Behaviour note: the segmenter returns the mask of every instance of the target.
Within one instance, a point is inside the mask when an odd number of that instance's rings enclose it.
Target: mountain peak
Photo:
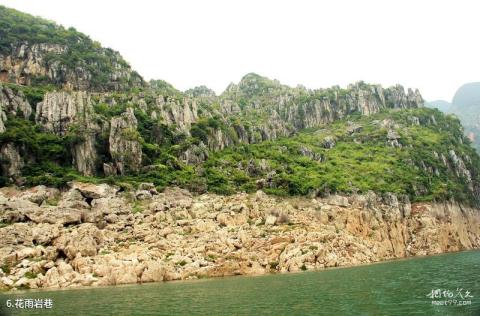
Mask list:
[[[130,65],[124,60],[120,54],[112,49],[102,47],[99,43],[92,40],[86,35],[77,31],[72,27],[67,29],[53,22],[11,9],[0,5],[0,67],[0,82],[7,82],[25,85],[36,84],[52,84],[61,88],[76,90],[107,91],[112,91],[126,90],[144,85],[144,81],[140,75],[131,69]]]
[[[466,106],[480,106],[480,82],[471,82],[473,83],[468,83],[461,86],[456,92],[452,100],[452,104],[455,106],[465,107]]]

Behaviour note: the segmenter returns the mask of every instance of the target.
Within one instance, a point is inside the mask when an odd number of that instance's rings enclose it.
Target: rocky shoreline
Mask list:
[[[231,196],[204,194],[195,196],[180,188],[168,188],[159,194],[152,184],[144,183],[135,191],[124,191],[117,187],[74,182],[64,191],[40,186],[24,190],[11,187],[0,188],[0,285],[3,290],[112,285],[190,279],[234,275],[256,275],[274,272],[288,272],[364,264],[391,259],[480,248],[480,210],[453,203],[410,203],[407,198],[388,194],[379,196],[371,192],[364,195],[340,196],[335,194],[325,198],[276,197],[267,195],[261,191],[254,194],[239,193]]]

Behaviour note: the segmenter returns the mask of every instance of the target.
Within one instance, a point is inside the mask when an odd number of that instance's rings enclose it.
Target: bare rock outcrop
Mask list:
[[[126,112],[121,115],[122,116],[112,118],[110,124],[110,135],[109,137],[110,151],[114,164],[114,166],[118,174],[125,174],[126,171],[137,171],[140,169],[142,161],[142,151],[137,128],[137,121],[132,108],[127,108]]]
[[[93,109],[89,94],[85,92],[53,92],[45,94],[43,102],[37,103],[36,116],[35,121],[41,125],[44,130],[60,135],[65,135],[74,124],[80,125],[85,124],[90,119],[93,112]]]
[[[93,106],[90,94],[85,92],[53,92],[46,94],[43,101],[37,104],[36,117],[36,122],[46,131],[54,133],[60,136],[64,136],[68,133],[79,139],[72,146],[71,150],[73,159],[72,163],[76,169],[85,175],[92,175],[95,173],[97,160],[97,152],[95,146],[95,140],[96,134],[99,128],[95,123]]]
[[[151,184],[142,184],[138,191],[150,192],[150,198],[131,203],[132,195],[107,186],[75,183],[67,192],[61,192],[57,207],[40,201],[59,194],[43,187],[28,191],[6,188],[0,189],[0,220],[5,224],[0,229],[0,260],[8,270],[0,280],[3,287],[10,288],[27,287],[34,288],[108,285],[188,279],[243,274],[258,274],[318,269],[369,263],[390,259],[480,248],[480,212],[476,209],[454,203],[412,203],[405,197],[387,193],[381,196],[372,192],[362,195],[341,196],[336,194],[326,198],[274,198],[260,191],[255,194],[240,193],[230,196],[207,194],[195,196],[180,188],[169,188],[158,194]],[[79,223],[74,217],[64,216],[67,205],[91,198],[90,204],[79,205],[76,211],[81,214]]]
[[[15,117],[19,116],[26,119],[29,119],[32,113],[32,109],[31,106],[22,93],[5,86],[0,85],[0,133],[5,131],[5,125],[7,118],[7,114]]]
[[[38,78],[66,89],[75,90],[93,90],[97,91],[114,90],[122,90],[132,86],[140,86],[144,85],[143,79],[135,72],[130,67],[122,58],[119,53],[109,49],[100,48],[93,53],[100,55],[108,61],[111,68],[103,73],[104,78],[102,83],[92,79],[97,75],[98,60],[91,61],[87,60],[73,61],[74,65],[65,62],[65,56],[76,49],[66,44],[46,43],[31,43],[23,41],[17,43],[13,43],[10,53],[0,54],[0,68],[2,71],[2,80],[24,85],[28,85]],[[90,43],[83,44],[88,47]]]
[[[20,155],[19,148],[15,145],[11,143],[7,143],[0,146],[0,159],[2,162],[0,165],[0,170],[2,175],[11,179],[15,182],[21,175],[21,170],[25,164],[24,158]]]
[[[79,254],[82,256],[95,256],[97,253],[103,241],[103,234],[95,225],[91,224],[81,224],[77,229],[69,233],[62,235],[54,241],[55,247],[60,251],[69,259],[73,259]]]

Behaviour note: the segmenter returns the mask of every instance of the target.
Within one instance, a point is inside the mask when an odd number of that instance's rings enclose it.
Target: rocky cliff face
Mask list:
[[[44,43],[33,43],[24,42],[12,44],[11,52],[6,54],[0,54],[0,73],[2,74],[1,81],[7,82],[11,82],[23,85],[30,85],[38,82],[45,83],[51,83],[68,90],[92,90],[96,91],[115,90],[127,90],[132,87],[140,87],[144,84],[142,78],[136,73],[126,64],[118,53],[111,51],[102,51],[100,50],[96,53],[109,59],[109,65],[112,70],[105,72],[106,78],[102,78],[102,82],[95,82],[96,72],[92,68],[100,66],[96,62],[90,63],[85,60],[79,61],[74,67],[67,63],[66,57],[74,53],[74,48],[67,45]]]
[[[72,146],[73,166],[84,175],[94,175],[103,168],[105,174],[123,174],[128,170],[132,171],[139,170],[142,165],[140,137],[144,137],[137,128],[137,121],[132,109],[140,112],[151,119],[151,124],[163,125],[179,134],[196,137],[200,131],[201,144],[186,145],[177,157],[188,163],[200,164],[209,156],[207,151],[216,151],[241,143],[255,143],[292,135],[301,129],[329,123],[356,112],[366,115],[370,115],[387,108],[413,108],[422,106],[421,95],[410,90],[408,94],[399,86],[388,89],[362,84],[352,85],[346,90],[334,88],[319,92],[299,90],[280,85],[268,96],[250,88],[258,77],[251,75],[243,79],[238,86],[232,85],[220,98],[210,94],[196,97],[176,97],[159,95],[153,91],[137,94],[102,94],[87,92],[46,92],[42,102],[38,102],[35,114],[35,121],[44,131],[63,136],[73,133],[82,137]],[[25,116],[30,116],[32,111],[27,103],[20,95],[3,104],[6,111],[22,110]],[[109,144],[107,150],[112,161],[99,161],[98,138],[101,133],[109,133]],[[98,112],[97,107],[104,106],[107,112],[124,105],[120,117],[110,117]],[[165,139],[165,135],[155,131],[154,125],[147,132],[155,135],[152,145],[160,145]]]
[[[185,98],[181,101],[180,101],[159,95],[156,97],[153,109],[150,114],[153,119],[159,119],[167,125],[175,125],[179,130],[188,132],[191,126],[198,118],[198,109],[195,99],[189,99]],[[142,102],[141,98],[136,102]]]
[[[95,174],[98,161],[95,145],[96,139],[96,135],[100,128],[94,119],[95,116],[90,95],[85,92],[54,92],[45,94],[43,102],[37,103],[35,122],[41,126],[44,131],[52,133],[59,136],[66,136],[68,133],[74,135],[80,139],[73,144],[71,150],[73,159],[72,163],[78,171],[85,175],[91,175]]]
[[[44,100],[37,105],[35,120],[37,124],[41,125],[44,130],[50,132],[60,135],[65,135],[71,127],[88,124],[93,118],[93,110],[92,103],[90,99],[90,95],[85,92],[56,92],[52,93],[48,93],[44,96]]]
[[[385,90],[380,86],[372,86],[361,83],[349,86],[345,91],[339,88],[327,89],[321,92],[300,90],[280,85],[274,81],[250,73],[237,85],[230,85],[224,94],[217,98],[211,95],[192,99],[186,98],[182,101],[158,96],[152,110],[147,107],[143,111],[150,112],[151,117],[155,119],[160,117],[162,122],[188,133],[193,125],[204,119],[216,118],[222,123],[222,128],[211,128],[206,131],[205,145],[211,150],[215,151],[239,143],[256,143],[267,140],[271,140],[290,135],[303,128],[315,127],[341,119],[349,114],[358,112],[367,116],[378,112],[382,109],[395,108],[401,109],[423,107],[423,100],[418,91],[413,92],[410,88],[407,94],[402,86],[396,86]],[[273,84],[266,94],[258,87],[257,80],[263,80]],[[202,161],[197,157],[194,161]]]
[[[142,152],[137,129],[137,121],[132,108],[127,108],[127,111],[120,116],[111,119],[110,127],[109,145],[110,143],[110,151],[113,161],[113,166],[107,170],[116,170],[115,174],[119,174],[123,175],[127,171],[135,172],[140,169],[142,161]]]
[[[33,77],[47,77],[53,80],[58,79],[59,75],[60,65],[57,63],[48,68],[45,58],[48,54],[55,54],[57,55],[64,54],[67,49],[67,46],[56,44],[36,44],[30,45],[27,43],[23,43],[12,47],[11,55],[2,55],[0,58],[0,63],[4,78],[5,81],[15,82],[22,85],[30,84]]]
[[[384,90],[380,85],[368,85],[362,82],[353,85],[349,85],[347,89],[343,89],[336,87],[328,89],[312,90],[307,90],[303,88],[290,88],[279,83],[254,74],[247,74],[238,85],[231,84],[223,95],[224,99],[235,101],[241,100],[244,107],[251,108],[257,110],[267,107],[268,114],[276,113],[286,122],[291,124],[297,129],[312,127],[331,122],[344,117],[348,114],[358,112],[365,115],[373,114],[385,108],[398,108],[402,109],[422,107],[424,102],[418,90],[414,91],[410,89],[406,93],[403,87],[398,85]]]
[[[52,22],[1,6],[0,13],[2,25],[0,32],[0,82],[8,82],[23,85],[39,85],[52,84],[60,88],[71,90],[109,91],[123,91],[144,86],[143,80],[118,53],[111,49],[102,47],[99,43],[91,40],[88,36],[77,31],[73,28],[65,28]]]
[[[29,103],[21,92],[13,90],[11,88],[1,85],[0,86],[0,134],[6,130],[5,124],[7,120],[9,115],[13,117],[22,117],[26,119],[29,119],[32,113],[32,109]]]
[[[18,117],[26,119],[29,119],[32,114],[32,109],[29,103],[21,92],[12,89],[2,85],[0,85],[0,133],[6,132],[6,124],[9,117],[13,118]],[[15,183],[21,176],[21,168],[23,168],[25,161],[21,154],[22,150],[17,144],[7,141],[0,145],[0,167],[1,175],[13,180]]]
[[[19,148],[15,144],[11,143],[5,143],[0,147],[1,171],[3,176],[13,179],[15,183],[15,180],[21,177],[21,170],[25,164],[23,157],[21,157]]]
[[[289,198],[273,198],[260,191],[255,194],[237,194],[229,197],[210,194],[195,196],[186,191],[170,187],[160,194],[150,184],[142,184],[139,190],[130,194],[106,185],[72,183],[69,190],[62,192],[42,186],[23,191],[3,187],[0,194],[0,217],[6,225],[0,229],[0,259],[3,264],[0,281],[4,288],[34,288],[88,286],[174,280],[242,274],[259,274],[319,269],[330,267],[354,265],[410,256],[425,255],[480,248],[480,218],[478,210],[453,203],[441,204],[417,203],[412,204],[406,199],[389,193],[381,197],[371,192],[364,195],[340,196],[334,195],[321,199]]]

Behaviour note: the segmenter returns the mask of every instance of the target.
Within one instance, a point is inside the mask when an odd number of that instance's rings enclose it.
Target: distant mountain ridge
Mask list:
[[[426,102],[426,107],[435,108],[436,108],[443,112],[447,113],[449,112],[452,105],[450,102],[443,100],[436,100],[432,101]]]
[[[459,117],[464,127],[466,136],[470,139],[477,150],[480,150],[480,82],[473,82],[462,85],[456,92],[451,103],[443,100],[438,100],[425,103],[427,107],[437,108],[443,112],[454,114]]]
[[[473,83],[468,83],[461,86],[456,92],[452,100],[452,105],[455,107],[465,107],[476,106],[480,107],[480,82],[471,82]]]

